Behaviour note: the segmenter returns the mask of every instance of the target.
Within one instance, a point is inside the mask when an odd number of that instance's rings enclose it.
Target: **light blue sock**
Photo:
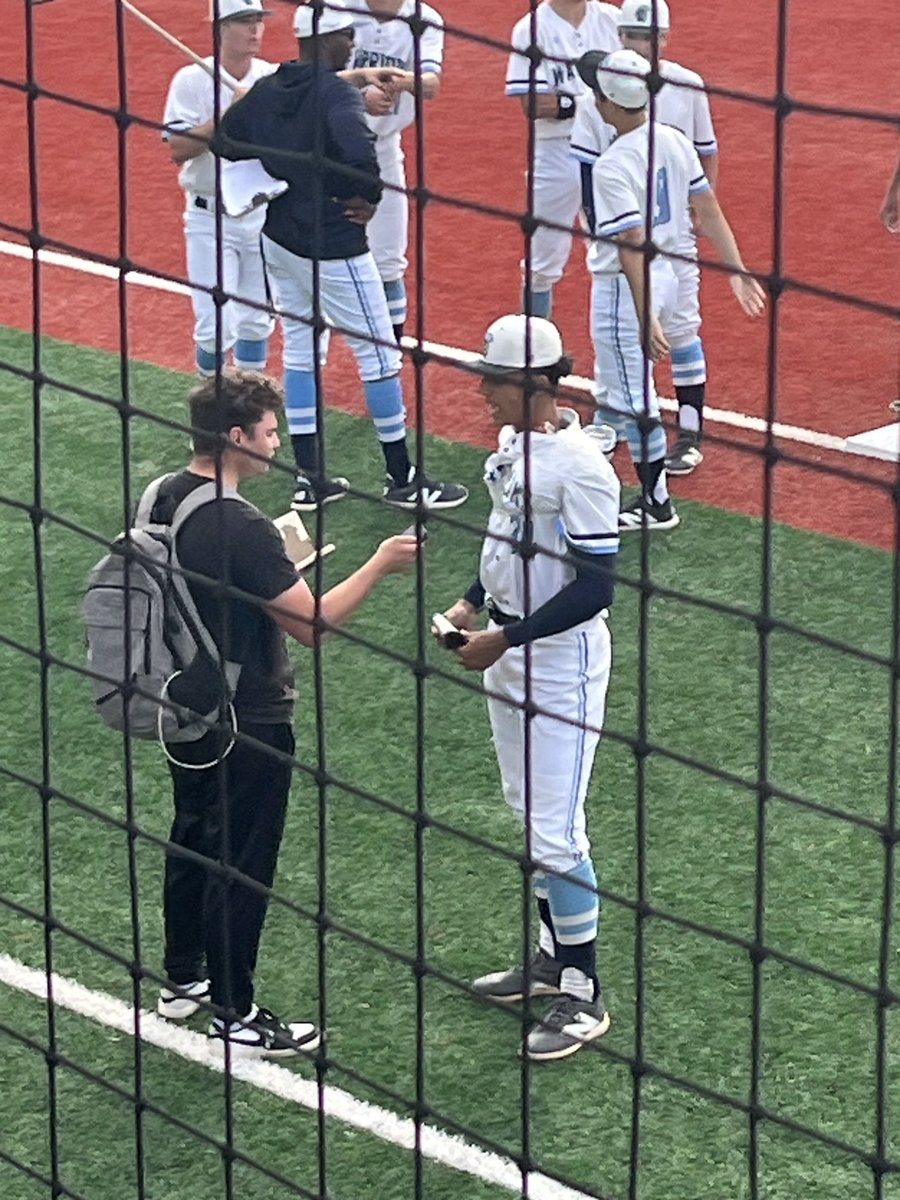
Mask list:
[[[546,877],[555,936],[561,947],[592,941],[596,937],[599,911],[599,899],[596,893],[596,877],[592,861],[587,860],[565,875]]]
[[[402,278],[397,280],[384,281],[383,286],[388,305],[391,324],[395,326],[404,324],[407,318],[408,312],[407,295],[405,282]]]
[[[552,311],[552,290],[545,291],[531,291],[530,296],[530,315],[542,318],[549,319]],[[523,289],[523,311],[527,312],[529,308],[528,302],[529,294],[527,290]]]
[[[235,344],[233,357],[235,366],[240,368],[261,371],[266,367],[268,339],[253,339],[239,338]]]
[[[707,376],[705,356],[701,337],[696,337],[686,345],[673,346],[670,353],[673,383],[676,387],[686,387],[705,383]]]
[[[211,377],[215,375],[218,367],[224,366],[224,355],[215,353],[196,344],[195,349],[195,357],[198,374],[202,377]]]
[[[311,435],[317,432],[316,400],[317,396],[314,372],[287,369],[284,374],[285,405],[289,434],[294,435]]]
[[[383,442],[393,442],[405,437],[405,410],[399,376],[395,375],[384,379],[364,382],[364,389],[367,406],[374,423],[378,437]]]

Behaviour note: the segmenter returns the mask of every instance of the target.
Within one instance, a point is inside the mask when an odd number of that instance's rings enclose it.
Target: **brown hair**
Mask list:
[[[227,369],[195,386],[189,394],[190,416],[194,454],[206,457],[218,456],[226,446],[226,435],[231,428],[237,426],[247,433],[269,412],[280,413],[284,406],[283,388],[273,379],[256,372],[236,369]]]

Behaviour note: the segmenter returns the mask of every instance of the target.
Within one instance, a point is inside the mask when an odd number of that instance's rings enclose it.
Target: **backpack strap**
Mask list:
[[[178,505],[168,528],[170,547],[171,580],[175,596],[194,637],[212,659],[222,664],[226,676],[233,693],[241,670],[241,665],[224,659],[219,649],[200,616],[181,568],[177,550],[177,534],[187,519],[202,507],[218,499],[236,500],[252,508],[256,507],[239,494],[236,488],[223,486],[215,479],[194,488]]]
[[[140,529],[148,527],[151,523],[152,511],[157,501],[160,489],[163,483],[174,477],[174,473],[167,473],[152,481],[145,489],[141,497],[132,523],[133,527]]]

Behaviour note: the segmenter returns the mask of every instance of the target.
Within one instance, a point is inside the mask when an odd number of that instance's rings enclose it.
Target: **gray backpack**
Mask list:
[[[232,701],[241,669],[240,664],[225,661],[200,617],[178,562],[176,539],[179,528],[199,508],[221,496],[242,499],[234,488],[221,488],[214,480],[198,486],[178,505],[168,526],[151,522],[151,515],[162,484],[173,476],[165,475],[152,482],[142,495],[131,531],[120,536],[89,574],[81,608],[87,639],[87,660],[96,710],[107,725],[138,738],[158,738],[162,743],[195,742],[217,723],[223,701],[228,702],[234,727]]]

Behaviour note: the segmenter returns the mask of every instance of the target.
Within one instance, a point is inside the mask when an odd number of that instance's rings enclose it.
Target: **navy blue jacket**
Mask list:
[[[340,200],[358,196],[376,205],[383,195],[373,134],[368,127],[359,90],[332,72],[306,63],[294,61],[282,64],[275,73],[258,81],[247,95],[223,114],[218,135],[213,141],[213,151],[231,160],[259,158],[270,175],[288,182],[288,190],[269,203],[264,233],[275,242],[301,257],[321,259],[349,258],[367,252],[366,228],[344,218]]]

